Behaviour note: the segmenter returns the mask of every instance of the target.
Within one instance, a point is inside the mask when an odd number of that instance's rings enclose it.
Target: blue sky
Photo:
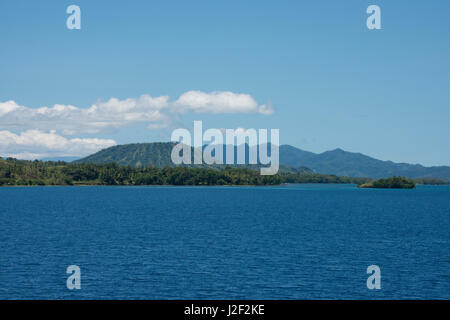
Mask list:
[[[380,159],[434,165],[450,165],[450,18],[450,3],[446,1],[364,1],[360,0],[332,1],[196,1],[33,1],[3,0],[0,4],[0,103],[10,102],[0,107],[0,153],[12,155],[28,154],[55,155],[60,148],[65,155],[82,154],[108,144],[168,140],[174,127],[192,127],[193,120],[203,120],[204,128],[280,128],[280,143],[316,152],[338,148],[363,153]],[[63,105],[86,109],[104,103],[99,123],[112,122],[100,130],[93,130],[75,117],[88,117],[81,111],[64,108],[32,112],[45,106]],[[121,113],[114,113],[128,103],[140,105],[150,103],[157,121],[150,121],[136,113],[140,120],[120,121]],[[181,106],[179,97],[191,91],[214,100],[207,110],[197,105]],[[65,9],[73,3],[81,7],[81,30],[67,30]],[[366,9],[371,3],[381,6],[382,30],[368,30]],[[207,95],[213,92],[231,92],[231,98],[244,104],[234,111],[220,104],[228,97]],[[167,106],[161,111],[156,97],[166,97]],[[259,112],[261,107],[273,108],[273,112]],[[113,119],[105,116],[107,110],[118,117]],[[81,119],[95,125],[93,118]],[[143,95],[150,95],[151,99],[139,99]]]

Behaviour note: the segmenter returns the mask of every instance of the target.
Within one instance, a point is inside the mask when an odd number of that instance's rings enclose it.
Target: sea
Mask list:
[[[280,186],[254,187],[223,186],[219,187],[186,187],[164,186],[132,187],[93,186],[79,187],[0,187],[0,299],[450,299],[450,186],[420,186],[413,190],[359,189],[354,185],[322,184],[294,184]],[[373,282],[373,265],[377,268],[378,289],[367,284]]]

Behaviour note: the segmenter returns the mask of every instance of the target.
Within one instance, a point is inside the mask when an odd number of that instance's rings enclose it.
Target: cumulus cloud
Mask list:
[[[92,134],[101,132],[107,129],[114,129],[124,127],[138,123],[161,123],[165,121],[167,116],[161,113],[161,109],[166,108],[168,103],[168,97],[163,97],[153,98],[147,95],[144,95],[137,99],[130,99],[120,100],[113,97],[107,101],[94,104],[88,108],[80,108],[70,105],[63,105],[57,104],[52,107],[29,108],[24,106],[19,105],[13,101],[9,101],[4,103],[0,103],[0,124],[2,128],[15,129],[23,130],[28,129],[51,130],[56,129],[67,135],[71,135],[79,133],[88,133]]]
[[[152,97],[148,95],[143,95],[138,98],[130,98],[122,100],[114,98],[96,103],[87,108],[81,108],[71,105],[57,104],[51,107],[44,106],[39,108],[31,108],[19,105],[14,101],[0,102],[0,128],[12,130],[41,130],[46,131],[55,129],[66,135],[73,135],[81,133],[94,134],[108,130],[126,127],[141,123],[145,123],[149,129],[156,129],[168,127],[174,115],[187,112],[220,114],[227,113],[257,113],[267,115],[273,113],[272,105],[259,105],[250,94],[239,94],[231,92],[215,92],[207,93],[200,91],[190,91],[182,94],[176,101],[170,101],[169,96]]]
[[[267,114],[265,111],[267,107],[265,106],[259,106],[258,104],[252,96],[248,94],[238,94],[231,92],[215,92],[207,93],[200,91],[190,91],[181,95],[175,102],[173,107],[178,111],[184,112],[189,111],[200,113],[260,113]]]
[[[23,159],[36,159],[50,157],[61,157],[84,156],[94,153],[100,150],[117,144],[115,141],[110,139],[88,138],[76,138],[68,139],[58,134],[53,130],[49,132],[45,132],[38,130],[28,130],[19,134],[16,134],[2,129],[0,132],[0,156],[7,157],[11,157]]]

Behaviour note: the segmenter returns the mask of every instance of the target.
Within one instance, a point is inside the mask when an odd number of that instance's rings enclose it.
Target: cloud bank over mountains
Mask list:
[[[229,114],[234,113],[251,113],[269,115],[275,112],[270,104],[258,104],[251,95],[238,93],[218,91],[207,93],[200,91],[189,91],[184,93],[177,99],[172,102],[168,96],[153,97],[146,94],[136,98],[121,99],[111,98],[106,101],[100,101],[87,108],[81,108],[71,105],[56,104],[51,107],[32,108],[20,105],[13,101],[0,102],[0,156],[9,156],[24,159],[31,159],[60,156],[84,156],[115,144],[115,140],[92,138],[68,138],[64,136],[87,135],[93,135],[144,123],[150,129],[157,129],[170,127],[173,116],[189,113]]]

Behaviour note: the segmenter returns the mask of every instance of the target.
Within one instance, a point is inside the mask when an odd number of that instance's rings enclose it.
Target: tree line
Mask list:
[[[353,178],[311,173],[279,173],[275,175],[263,176],[256,170],[227,166],[220,168],[167,167],[163,168],[120,166],[115,163],[101,164],[78,164],[59,161],[36,161],[19,160],[12,158],[0,159],[0,186],[28,186],[61,185],[258,185],[277,185],[285,183],[351,183],[360,184],[371,180],[364,178]]]

